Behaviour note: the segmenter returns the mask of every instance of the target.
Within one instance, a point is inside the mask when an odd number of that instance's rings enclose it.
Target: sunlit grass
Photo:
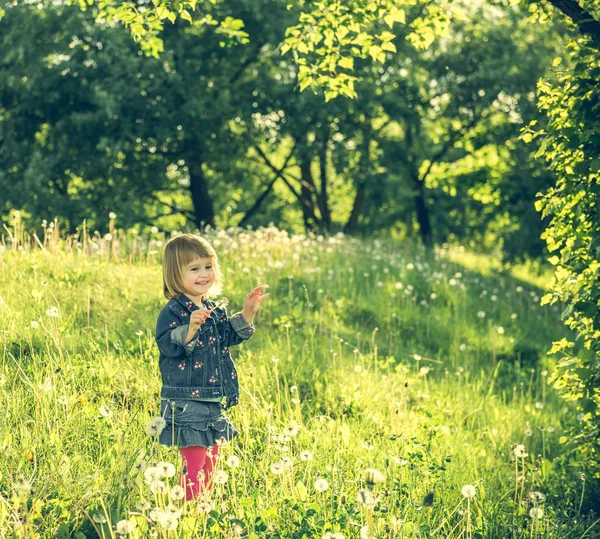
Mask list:
[[[161,305],[160,249],[165,238],[158,233],[126,234],[113,227],[109,237],[96,237],[84,244],[81,235],[66,243],[55,235],[39,238],[38,249],[8,247],[0,254],[1,388],[4,413],[0,428],[0,528],[21,537],[117,537],[121,531],[130,537],[453,537],[581,537],[594,524],[579,514],[583,484],[577,472],[580,466],[560,442],[565,424],[575,421],[573,407],[558,398],[545,381],[554,361],[545,353],[565,332],[556,307],[538,306],[543,290],[532,285],[538,277],[480,272],[485,260],[470,253],[402,251],[394,243],[287,235],[275,229],[207,233],[224,266],[230,313],[241,309],[244,295],[256,284],[269,283],[271,296],[257,315],[255,337],[232,351],[240,375],[241,403],[227,412],[241,435],[221,448],[220,469],[211,500],[183,504],[177,487],[178,451],[157,444],[147,433],[148,422],[158,413],[160,381],[153,329]]]

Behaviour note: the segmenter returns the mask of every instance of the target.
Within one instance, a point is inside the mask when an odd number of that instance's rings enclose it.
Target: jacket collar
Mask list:
[[[192,312],[200,307],[193,302],[193,301],[184,294],[180,294],[180,295],[174,298],[180,305],[187,309],[188,312]],[[201,303],[206,307],[208,307],[208,303],[206,299]]]

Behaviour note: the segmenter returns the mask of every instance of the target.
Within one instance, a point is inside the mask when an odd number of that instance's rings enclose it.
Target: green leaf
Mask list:
[[[190,14],[187,10],[182,10],[181,14],[180,15],[183,20],[186,20],[190,22],[191,23],[193,22],[192,18]]]
[[[384,18],[385,23],[391,28],[393,27],[394,23],[398,22],[402,24],[406,24],[406,18],[404,10],[397,8],[393,8],[388,15],[387,14]]]
[[[341,67],[346,69],[353,70],[354,68],[354,58],[350,56],[346,57],[343,57],[338,63]]]

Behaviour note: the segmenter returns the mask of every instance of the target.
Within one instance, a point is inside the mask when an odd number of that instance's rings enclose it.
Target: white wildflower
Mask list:
[[[134,527],[132,523],[129,520],[125,519],[118,522],[117,522],[116,526],[116,530],[118,534],[122,535],[126,535],[132,532]]]
[[[150,420],[146,427],[146,431],[147,435],[155,437],[160,435],[160,434],[165,427],[166,426],[166,422],[164,418],[159,416],[160,417],[155,417]]]
[[[227,458],[226,463],[230,468],[234,468],[239,466],[240,464],[240,460],[236,455],[232,455]]]
[[[532,519],[541,519],[543,516],[543,509],[541,508],[535,507],[530,509],[529,514]]]
[[[466,498],[473,498],[475,495],[476,491],[476,487],[472,485],[466,485],[462,487],[461,491],[462,495]]]
[[[316,480],[314,485],[317,492],[323,492],[329,489],[329,484],[327,480],[323,478],[320,478]]]

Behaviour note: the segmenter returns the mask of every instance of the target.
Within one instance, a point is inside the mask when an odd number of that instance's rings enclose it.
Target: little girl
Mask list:
[[[243,310],[228,317],[225,299],[215,302],[207,298],[220,294],[222,286],[222,275],[217,255],[212,246],[204,239],[192,234],[181,234],[170,239],[165,246],[163,260],[163,290],[168,302],[159,313],[156,329],[156,340],[159,350],[159,367],[162,380],[160,412],[167,424],[158,438],[159,443],[169,446],[177,446],[182,456],[182,469],[178,481],[186,493],[186,501],[195,498],[202,492],[209,492],[212,486],[212,472],[216,465],[219,444],[232,439],[239,433],[222,411],[239,403],[239,389],[236,370],[228,348],[250,338],[255,329],[253,320],[261,302],[271,294],[260,295],[268,285],[262,285],[255,288],[246,296]]]

